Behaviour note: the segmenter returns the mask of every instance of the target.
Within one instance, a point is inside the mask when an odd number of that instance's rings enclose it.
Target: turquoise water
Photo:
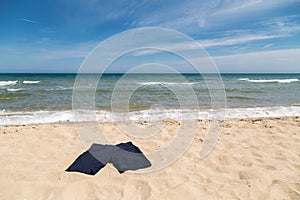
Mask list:
[[[0,110],[9,111],[29,111],[52,110],[68,110],[72,109],[72,101],[73,85],[77,74],[0,74]],[[300,74],[222,74],[222,78],[225,88],[228,107],[246,107],[267,106],[290,105],[296,105],[300,104]],[[186,90],[185,84],[190,85],[197,96],[198,102],[200,108],[209,108],[211,104],[208,90],[204,80],[200,75],[188,74],[183,75],[186,82],[182,82],[176,75],[164,74],[159,75],[151,74],[133,74],[128,77],[128,84],[134,84],[139,87],[132,93],[129,104],[131,110],[144,110],[154,105],[163,107],[167,109],[176,109],[180,108],[178,97],[174,94],[174,90],[176,90],[177,95]],[[106,74],[102,76],[95,93],[95,103],[98,110],[110,110],[111,106],[111,96],[113,91],[121,93],[130,87],[123,84],[117,89],[116,84],[123,74]],[[187,104],[191,109],[196,107],[194,101],[189,102],[188,97],[186,97]],[[86,75],[87,80],[98,78],[98,75]]]

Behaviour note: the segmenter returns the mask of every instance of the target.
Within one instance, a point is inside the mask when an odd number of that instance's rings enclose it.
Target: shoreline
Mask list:
[[[233,119],[262,118],[292,117],[300,117],[300,105],[296,105],[264,107],[239,107],[215,109],[168,109],[164,110],[154,109],[150,110],[130,111],[127,117],[126,112],[112,113],[111,111],[101,110],[90,111],[80,110],[76,112],[72,110],[46,111],[18,111],[14,112],[6,111],[0,111],[0,126],[15,125],[45,124],[50,123],[66,123],[71,122],[75,123],[94,122],[100,123],[107,122],[118,122],[135,121],[133,122],[148,121],[153,122],[167,119],[182,120],[205,120],[214,118],[215,114],[219,113],[218,119],[228,120]],[[79,120],[74,118],[74,113]]]
[[[94,198],[129,199],[137,198],[144,199],[201,199],[205,198],[214,199],[226,198],[231,199],[298,199],[300,195],[300,188],[299,184],[300,170],[299,146],[300,140],[300,117],[284,117],[280,118],[265,118],[226,120],[222,122],[222,132],[214,148],[206,158],[200,159],[199,152],[204,142],[210,124],[208,120],[197,120],[197,132],[189,149],[175,162],[161,170],[140,174],[127,172],[120,174],[109,164],[94,176],[90,176],[79,173],[68,173],[63,171],[83,152],[88,148],[83,146],[78,136],[75,126],[71,123],[65,124],[59,123],[47,124],[8,126],[0,127],[0,152],[1,156],[0,183],[0,199],[45,199],[49,198],[60,199],[90,199]],[[99,123],[104,135],[114,144],[131,140],[136,145],[146,154],[164,149],[175,136],[180,125],[177,120],[163,120],[164,126],[161,132],[148,139],[134,138],[127,135],[117,127],[119,123]],[[149,123],[138,123],[139,127],[146,127]]]
[[[112,122],[90,121],[77,122],[69,121],[57,121],[59,122],[43,123],[23,124],[18,124],[0,125],[0,130],[1,128],[18,127],[41,126],[46,125],[55,125],[53,126],[59,125],[74,126],[78,123],[83,125],[94,124],[102,125],[111,124],[125,123],[128,121],[116,121]],[[296,120],[300,118],[300,116],[281,116],[279,117],[255,117],[237,118],[233,118],[221,120],[215,120],[221,122],[219,123],[234,121],[246,121],[251,122],[266,120],[277,120],[294,119]],[[138,121],[133,121],[134,124],[144,124],[142,123],[148,124],[146,123],[151,124],[154,122],[169,122],[167,121],[179,122],[179,123],[183,121],[203,122],[208,123],[212,122],[212,119],[205,119],[185,120],[178,120],[170,118],[165,118],[167,119],[163,119],[154,121],[148,121],[144,120]]]

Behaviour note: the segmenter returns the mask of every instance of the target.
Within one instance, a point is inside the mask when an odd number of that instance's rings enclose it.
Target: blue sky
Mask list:
[[[98,43],[113,35],[132,28],[149,27],[160,27],[173,29],[181,32],[198,41],[212,57],[221,72],[300,72],[300,15],[299,11],[300,5],[300,0],[217,0],[186,1],[182,0],[162,1],[125,0],[113,1],[96,0],[88,1],[71,0],[45,1],[12,1],[1,0],[0,5],[0,24],[1,28],[0,35],[0,72],[76,72],[85,57]],[[121,67],[114,70],[122,72],[126,71],[127,67]],[[127,58],[127,62],[124,66],[131,65]]]

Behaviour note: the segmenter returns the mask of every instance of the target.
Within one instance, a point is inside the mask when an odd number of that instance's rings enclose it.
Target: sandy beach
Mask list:
[[[186,1],[98,1],[61,1],[1,1],[0,64],[0,200],[220,200],[300,200],[300,0],[283,1],[247,0],[223,1],[218,0]]]
[[[114,167],[106,166],[94,176],[90,176],[79,173],[68,173],[64,171],[86,148],[82,145],[75,128],[74,124],[51,124],[6,126],[0,127],[0,153],[1,157],[0,184],[0,199],[300,199],[300,117],[290,117],[288,118],[268,118],[227,120],[222,123],[222,132],[213,151],[204,159],[199,159],[199,150],[202,146],[209,123],[206,119],[197,122],[199,129],[189,150],[173,164],[159,171],[141,174],[136,174],[128,172],[120,175]],[[115,123],[103,123],[99,124],[113,144],[130,140],[145,153],[160,150],[175,134],[181,123],[173,120],[164,120],[164,130],[157,136],[146,140],[129,138],[118,130]],[[142,123],[138,126],[147,126],[147,123]]]

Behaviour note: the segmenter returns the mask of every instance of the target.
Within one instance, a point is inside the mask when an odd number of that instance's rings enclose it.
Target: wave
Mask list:
[[[54,88],[44,89],[47,91],[66,91],[73,90],[73,87],[65,87],[59,86]]]
[[[36,84],[42,82],[40,81],[30,81],[24,80],[23,83],[26,84]]]
[[[244,100],[249,100],[254,101],[259,99],[251,97],[239,96],[227,96],[227,99],[231,99]]]
[[[245,90],[247,89],[240,90],[242,89],[232,88],[225,88],[225,91],[228,92],[236,92],[246,94],[252,94],[256,93],[261,94],[259,93],[264,93],[264,91],[252,89],[249,89]]]
[[[177,120],[183,120],[211,119],[215,117],[214,113],[225,113],[225,119],[259,118],[270,117],[277,117],[300,116],[300,106],[276,106],[274,107],[261,107],[239,108],[213,109],[173,109],[165,110],[157,109],[137,111],[126,113],[113,113],[109,111],[97,110],[91,113],[86,111],[80,110],[75,111],[70,110],[60,111],[52,111],[18,112],[0,111],[0,126],[7,125],[39,124],[63,122],[89,122],[93,121],[102,122],[127,121],[128,114],[131,121],[156,121],[170,118]],[[74,112],[75,112],[80,116],[79,120],[74,120]]]
[[[245,78],[241,78],[237,80],[244,81],[245,81],[257,83],[273,83],[271,82],[275,83],[273,82],[282,83],[286,83],[297,82],[300,80],[298,79],[255,79],[257,80],[253,79]]]
[[[140,82],[137,84],[146,85],[192,85],[197,83],[185,82],[178,82],[180,83],[176,82]]]
[[[9,86],[14,85],[18,83],[18,81],[0,81],[0,86]]]
[[[0,81],[0,86],[10,86],[15,85],[19,82],[17,80],[15,81]],[[36,84],[42,82],[40,81],[29,81],[25,80],[21,82],[24,84]]]
[[[20,88],[15,88],[17,89],[9,88],[5,90],[9,91],[7,92],[18,92],[24,90],[26,89]]]

